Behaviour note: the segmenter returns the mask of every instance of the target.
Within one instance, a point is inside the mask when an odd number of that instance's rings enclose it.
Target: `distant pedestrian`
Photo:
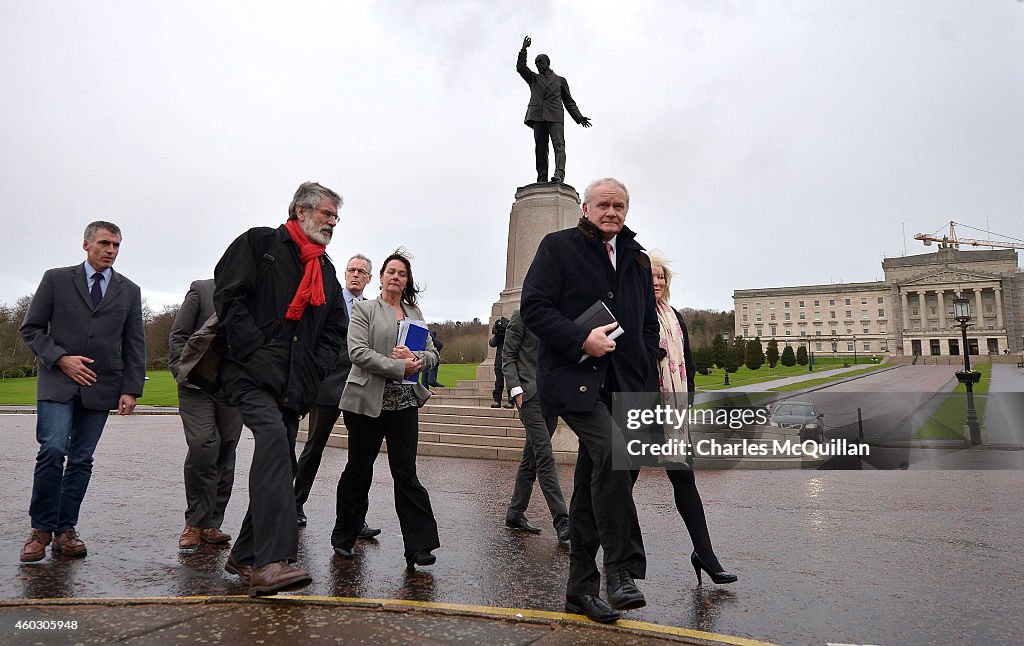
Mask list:
[[[179,413],[188,447],[184,465],[184,481],[186,502],[185,527],[179,538],[179,550],[189,552],[197,550],[201,543],[222,544],[231,541],[231,536],[220,529],[233,486],[236,449],[242,426],[241,412],[228,402],[223,392],[208,393],[189,383],[178,383]],[[172,325],[169,337],[169,370],[177,378],[183,350],[190,336],[202,327],[214,313],[214,280],[208,279],[192,282]]]
[[[492,335],[488,342],[490,347],[496,348],[493,366],[495,375],[495,381],[492,393],[493,402],[491,408],[502,408],[502,400],[506,392],[504,376],[502,367],[503,355],[503,346],[509,322],[508,318],[502,316],[497,319],[492,327]],[[510,409],[515,407],[510,397],[504,406]]]
[[[313,405],[321,382],[336,368],[344,332],[345,306],[334,266],[325,254],[338,220],[342,199],[335,191],[310,181],[299,186],[288,209],[288,221],[277,228],[255,227],[242,234],[229,246],[215,268],[215,306],[226,343],[219,379],[230,403],[238,406],[255,442],[249,478],[249,506],[225,568],[249,584],[250,597],[303,588],[312,581],[307,570],[293,565],[297,558],[298,533],[293,483],[295,464],[294,450],[299,420]]]
[[[140,287],[112,269],[122,241],[121,230],[112,222],[94,221],[85,228],[83,248],[88,256],[84,263],[46,271],[34,295],[20,329],[21,338],[38,359],[36,436],[40,446],[36,456],[30,509],[32,529],[19,557],[24,563],[44,559],[46,546],[53,542],[53,553],[76,557],[86,556],[87,546],[76,531],[81,506],[91,477],[95,450],[111,409],[116,409],[119,415],[131,415],[143,391],[146,355]]]

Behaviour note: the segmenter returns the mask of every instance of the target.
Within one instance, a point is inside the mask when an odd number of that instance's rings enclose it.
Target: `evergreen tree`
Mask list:
[[[796,365],[797,361],[796,355],[792,347],[787,345],[783,350],[781,355],[780,362],[783,366],[790,367]]]
[[[801,345],[797,351],[796,356],[796,360],[799,365],[804,366],[808,365],[808,352],[806,346]]]
[[[711,369],[715,363],[714,351],[711,346],[703,346],[697,350],[694,356],[694,362],[697,373],[706,375],[710,373]]]
[[[744,359],[742,352],[737,345],[732,345],[727,352],[726,365],[726,370],[731,373],[737,372]]]
[[[715,367],[716,366],[721,369],[725,367],[728,348],[721,334],[716,334],[712,342],[711,349],[713,354]]]
[[[779,361],[780,357],[778,347],[778,342],[773,338],[767,343],[766,358],[767,362],[770,368],[775,368]]]
[[[755,337],[754,339],[745,343],[745,364],[748,369],[753,370],[759,369],[765,362],[765,355],[762,348],[760,337]]]

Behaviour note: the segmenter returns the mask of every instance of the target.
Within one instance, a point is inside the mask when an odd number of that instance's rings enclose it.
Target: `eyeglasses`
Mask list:
[[[314,210],[320,213],[329,219],[333,219],[336,221],[340,221],[339,213],[330,211],[324,209],[316,208]]]
[[[352,273],[366,276],[370,276],[370,272],[367,271],[360,268],[347,268],[345,273]]]

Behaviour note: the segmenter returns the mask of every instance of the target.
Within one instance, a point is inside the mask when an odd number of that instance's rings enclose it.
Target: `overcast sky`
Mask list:
[[[546,52],[594,127],[584,130],[567,118],[567,182],[581,191],[594,177],[614,175],[629,185],[632,199],[627,223],[645,246],[662,250],[676,260],[673,305],[731,310],[733,289],[882,279],[881,258],[927,251],[912,234],[935,231],[951,220],[1024,239],[1024,4],[1018,0],[951,1],[547,2],[81,2],[0,0],[0,201],[7,259],[0,281],[0,302],[33,292],[45,268],[82,262],[82,229],[92,219],[112,220],[125,235],[115,268],[137,282],[154,310],[181,300],[191,280],[209,276],[227,244],[249,226],[281,224],[298,183],[314,179],[344,194],[341,221],[328,251],[340,266],[355,251],[379,261],[400,244],[411,250],[428,320],[486,318],[504,283],[508,218],[516,188],[534,180],[531,131],[522,123],[530,91],[514,69],[523,35],[533,36],[529,59]]]

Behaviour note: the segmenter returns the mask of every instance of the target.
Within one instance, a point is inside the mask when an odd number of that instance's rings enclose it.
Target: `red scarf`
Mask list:
[[[296,292],[284,318],[296,321],[300,320],[305,310],[308,305],[319,306],[324,305],[326,301],[325,297],[321,264],[319,258],[325,253],[326,247],[310,241],[306,235],[297,219],[287,221],[285,225],[292,239],[299,248],[299,257],[304,266],[304,273]]]

